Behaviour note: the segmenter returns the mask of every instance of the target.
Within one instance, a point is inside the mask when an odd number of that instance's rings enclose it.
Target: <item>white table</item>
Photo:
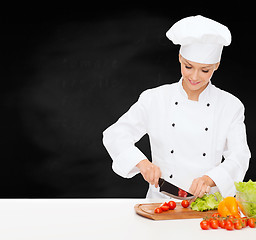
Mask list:
[[[110,239],[127,240],[171,239],[205,239],[209,240],[214,239],[230,239],[234,240],[239,239],[256,239],[256,229],[247,228],[240,230],[228,231],[223,229],[202,231],[199,224],[202,219],[176,220],[168,220],[156,221],[141,217],[134,212],[134,204],[149,202],[145,199],[0,199],[0,238],[5,240],[12,239],[18,240],[23,239],[43,240],[56,239],[89,240],[93,239],[106,240]]]

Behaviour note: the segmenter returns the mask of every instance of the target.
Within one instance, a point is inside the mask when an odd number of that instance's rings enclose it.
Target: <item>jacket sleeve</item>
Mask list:
[[[224,197],[229,196],[234,196],[236,192],[234,182],[243,181],[244,177],[249,166],[249,161],[251,156],[249,148],[247,144],[245,124],[244,123],[244,105],[240,102],[233,116],[234,116],[227,134],[226,143],[223,155],[226,160],[213,169],[206,173],[215,183],[221,193]]]
[[[147,158],[134,144],[141,139],[147,132],[145,121],[146,117],[146,107],[149,103],[150,100],[149,95],[149,89],[141,94],[138,100],[124,115],[119,118],[117,122],[112,125],[103,132],[103,143],[113,161],[112,166],[114,172],[121,176],[125,178],[130,178],[139,173],[139,169],[135,166],[142,160],[147,159]]]

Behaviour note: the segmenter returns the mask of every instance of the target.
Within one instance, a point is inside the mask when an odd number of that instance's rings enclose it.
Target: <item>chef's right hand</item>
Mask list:
[[[141,161],[136,165],[139,169],[144,179],[152,185],[155,185],[156,189],[158,187],[158,183],[159,179],[161,176],[161,172],[159,167],[149,161],[150,160],[145,159]]]

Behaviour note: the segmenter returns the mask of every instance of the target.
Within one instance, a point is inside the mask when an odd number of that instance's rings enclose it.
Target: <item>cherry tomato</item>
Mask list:
[[[169,206],[167,202],[165,202],[161,204],[160,207],[165,206]]]
[[[232,221],[231,220],[227,220],[225,225],[225,229],[228,230],[233,230],[234,229],[234,225]]]
[[[164,203],[160,205],[160,208],[164,211],[165,211],[169,210],[169,206],[167,202],[164,202]]]
[[[247,224],[248,220],[248,218],[247,217],[243,217],[242,219],[241,217],[242,225],[243,229],[244,228],[248,226],[248,222]]]
[[[224,230],[225,228],[226,220],[222,218],[220,218],[219,221],[219,227],[223,228]]]
[[[160,208],[161,207],[157,208],[153,211],[156,213],[162,213],[164,211]]]
[[[218,220],[214,219],[212,219],[209,223],[211,228],[213,229],[217,229],[219,227],[219,223]]]
[[[170,201],[168,202],[169,208],[170,210],[174,210],[176,207],[176,203],[174,201]]]
[[[179,197],[187,197],[188,193],[185,191],[181,189],[179,189],[178,194]]]
[[[201,229],[206,230],[210,229],[209,228],[209,222],[206,220],[202,220],[200,223],[200,225]]]
[[[183,200],[181,203],[181,204],[183,208],[187,208],[189,205],[189,201],[187,200]]]
[[[169,206],[164,206],[166,205],[159,207],[164,211],[168,211],[169,210]]]
[[[254,228],[255,228],[255,222],[256,222],[255,218],[249,218],[247,222],[249,227]]]
[[[220,217],[219,213],[213,213],[212,216],[214,218],[219,218]]]
[[[234,227],[237,231],[238,230],[242,229],[242,223],[241,219],[238,219],[234,220]]]
[[[234,221],[236,219],[235,216],[231,215],[229,215],[228,218],[229,220]]]

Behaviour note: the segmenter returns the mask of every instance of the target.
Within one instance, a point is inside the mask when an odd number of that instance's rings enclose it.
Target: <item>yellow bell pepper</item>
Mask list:
[[[233,197],[226,197],[219,203],[218,208],[218,213],[223,217],[231,216],[231,215],[235,217],[236,218],[241,218],[240,212],[238,208],[238,204],[235,198]]]

